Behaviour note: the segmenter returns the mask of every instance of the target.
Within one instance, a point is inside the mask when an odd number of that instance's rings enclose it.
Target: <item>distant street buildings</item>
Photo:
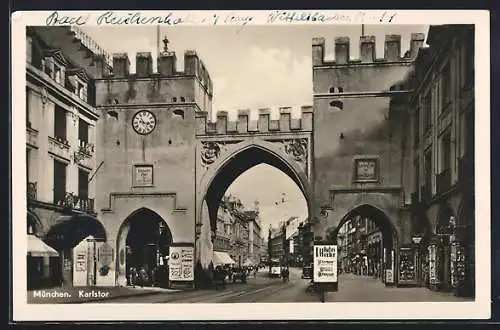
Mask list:
[[[259,215],[258,202],[255,203],[253,210],[247,210],[237,197],[229,195],[230,196],[224,196],[220,203],[217,218],[217,227],[216,234],[214,238],[214,265],[221,265],[231,264],[240,266],[247,265],[256,265],[260,263],[262,239],[260,218]]]

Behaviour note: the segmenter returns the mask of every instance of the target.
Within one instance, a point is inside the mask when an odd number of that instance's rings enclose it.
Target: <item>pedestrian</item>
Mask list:
[[[142,288],[147,284],[148,280],[148,275],[146,270],[144,266],[140,268],[139,275],[139,279],[141,288]]]
[[[157,268],[155,267],[153,267],[151,271],[151,285],[152,287],[156,286],[156,278]]]
[[[255,279],[258,271],[258,269],[256,266],[254,269],[254,272],[253,273]]]
[[[133,266],[132,265],[129,269],[129,285],[135,288],[135,285],[137,281],[137,269]]]

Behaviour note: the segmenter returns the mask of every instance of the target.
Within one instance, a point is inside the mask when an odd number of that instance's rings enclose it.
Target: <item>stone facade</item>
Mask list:
[[[234,196],[224,196],[219,206],[216,232],[214,236],[214,251],[227,252],[232,259],[238,264],[242,264],[249,260],[254,264],[258,264],[260,259],[261,232],[260,231],[260,221],[258,209],[254,210],[246,210],[241,201]]]
[[[94,93],[92,79],[100,76],[111,69],[106,62],[106,54],[93,48],[83,34],[76,28],[62,27],[58,28],[28,27],[26,37],[26,152],[27,199],[28,213],[27,219],[28,233],[38,236],[57,250],[60,256],[60,265],[44,261],[44,278],[51,277],[49,285],[73,285],[72,256],[71,249],[88,235],[106,240],[106,234],[103,225],[96,217],[95,201],[96,181],[91,179],[97,167],[96,152],[97,137],[96,127],[99,116],[94,107]],[[82,231],[77,231],[71,226],[81,227]],[[36,275],[28,273],[28,277]]]
[[[412,212],[415,231],[420,237],[417,265],[419,269],[431,268],[430,278],[425,276],[419,271],[421,285],[426,285],[436,290],[453,291],[459,295],[474,295],[474,260],[475,251],[474,236],[475,217],[474,202],[474,118],[475,114],[474,97],[474,26],[464,25],[430,26],[427,42],[429,47],[420,51],[417,58],[415,75],[411,79],[415,92],[411,99],[410,108],[412,116],[412,195],[413,205]]]
[[[410,143],[408,136],[409,117],[406,107],[409,91],[405,81],[412,71],[416,53],[425,40],[423,34],[413,34],[409,51],[401,56],[400,35],[387,35],[385,41],[385,50],[383,58],[378,58],[375,53],[375,37],[363,35],[360,39],[360,59],[352,59],[349,54],[349,39],[341,37],[335,39],[335,62],[324,61],[325,39],[314,38],[312,48],[313,65],[314,141],[314,206],[312,212],[315,239],[326,239],[325,234],[333,229],[337,231],[351,216],[359,213],[368,216],[377,214],[378,225],[386,227],[386,252],[389,260],[386,266],[392,272],[395,265],[393,254],[399,245],[410,241],[409,212],[405,211],[410,194],[411,172],[405,170],[411,164]]]
[[[137,53],[136,58],[136,74],[130,74],[128,54],[113,54],[113,74],[95,81],[96,99],[96,108],[102,118],[97,125],[98,146],[97,161],[102,164],[95,178],[101,188],[96,195],[96,205],[99,217],[106,226],[110,239],[116,241],[118,254],[124,249],[129,226],[127,218],[138,209],[147,208],[158,214],[164,221],[172,236],[173,244],[195,244],[194,202],[195,198],[195,186],[192,181],[195,176],[196,157],[193,151],[197,126],[196,113],[211,111],[212,83],[203,63],[194,51],[186,51],[184,55],[184,71],[176,71],[176,55],[167,51],[161,53],[158,59],[158,73],[153,73],[151,53]],[[150,120],[151,131],[141,131],[140,120]],[[124,280],[126,267],[125,263],[118,263],[119,277]],[[200,260],[202,248],[198,248],[197,262],[207,267],[211,260]],[[211,235],[204,235],[202,239],[209,240]],[[136,114],[145,114],[136,120]],[[204,259],[211,258],[207,254]]]

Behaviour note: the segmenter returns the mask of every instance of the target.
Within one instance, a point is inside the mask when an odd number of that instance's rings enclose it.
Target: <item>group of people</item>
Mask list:
[[[147,266],[143,266],[139,268],[135,266],[130,266],[127,276],[127,285],[134,287],[137,285],[141,287],[148,286],[154,286],[158,285],[160,286],[168,281],[168,266],[153,267],[149,270]]]

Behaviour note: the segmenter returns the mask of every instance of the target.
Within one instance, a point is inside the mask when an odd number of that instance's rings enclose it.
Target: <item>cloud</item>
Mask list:
[[[232,77],[218,77],[215,82],[214,99],[213,109],[228,111],[231,118],[235,118],[236,109],[246,109],[257,110],[258,108],[269,107],[275,112],[279,106],[287,106],[298,107],[312,104],[312,75],[311,58],[306,56],[297,57],[287,48],[263,48],[252,46],[246,49],[234,64],[236,70],[226,72]],[[256,115],[255,111],[252,116]],[[277,115],[276,111],[273,116]]]

